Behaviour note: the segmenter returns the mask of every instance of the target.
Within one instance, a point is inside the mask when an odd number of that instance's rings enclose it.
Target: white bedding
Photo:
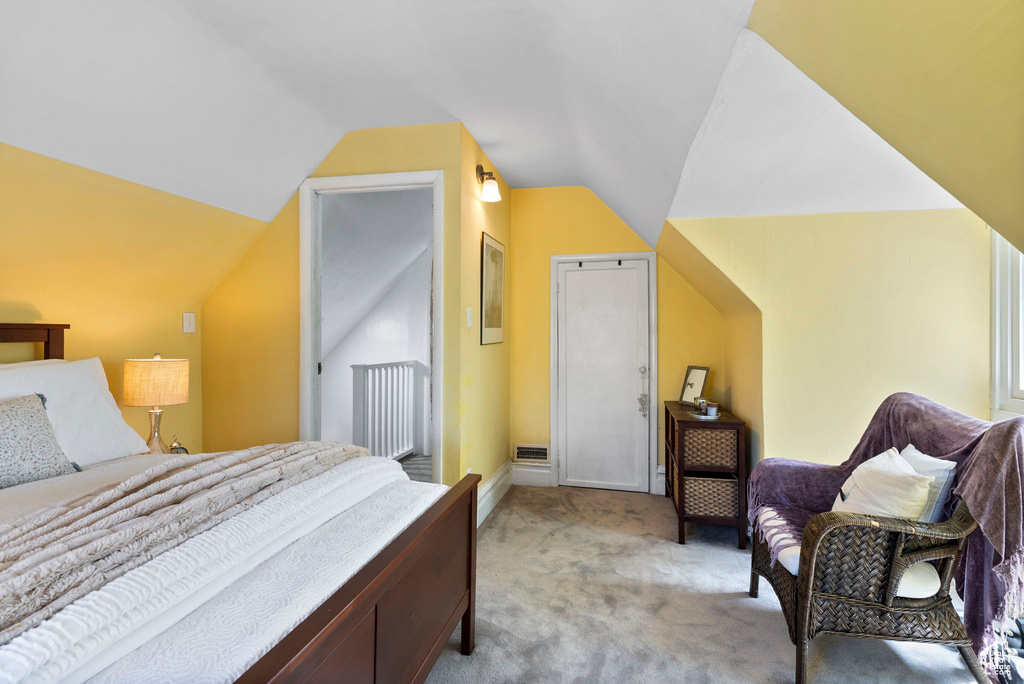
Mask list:
[[[127,478],[140,473],[166,459],[168,454],[140,454],[83,467],[83,471],[48,479],[40,480],[0,490],[0,523],[13,521],[47,504],[86,494],[99,488],[115,484]]]
[[[162,634],[90,679],[89,683],[118,684],[216,684],[232,682],[393,540],[448,489],[442,485],[405,481],[388,486],[281,551],[232,584]]]
[[[444,493],[444,486],[410,483],[398,464],[380,457],[357,458],[285,491],[182,544],[86,596],[0,648],[0,682],[83,681],[96,674],[95,681],[233,681]],[[95,467],[86,472],[5,490],[0,499],[0,520],[15,517],[30,508],[117,481],[152,464],[155,457],[133,457]]]

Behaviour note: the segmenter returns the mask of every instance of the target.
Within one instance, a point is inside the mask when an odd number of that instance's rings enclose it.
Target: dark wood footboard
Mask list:
[[[458,623],[462,622],[462,654],[472,654],[475,635],[476,549],[477,492],[480,475],[467,475],[362,569],[237,680],[241,684],[272,682],[343,682],[347,684],[417,684],[425,680]]]

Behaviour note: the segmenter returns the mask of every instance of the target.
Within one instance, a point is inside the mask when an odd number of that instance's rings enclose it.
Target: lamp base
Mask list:
[[[171,454],[170,450],[164,442],[160,434],[160,424],[163,411],[159,407],[155,407],[149,411],[151,431],[147,444],[151,450],[147,453],[154,454]]]

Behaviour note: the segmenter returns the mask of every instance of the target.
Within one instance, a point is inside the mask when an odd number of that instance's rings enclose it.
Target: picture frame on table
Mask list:
[[[687,368],[680,396],[679,403],[689,406],[695,407],[695,400],[703,395],[710,369],[709,367],[689,365]]]

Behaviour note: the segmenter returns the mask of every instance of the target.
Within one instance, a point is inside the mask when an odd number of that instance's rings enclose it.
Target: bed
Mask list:
[[[457,626],[461,623],[461,652],[468,656],[474,648],[477,492],[480,476],[468,475],[452,488],[410,482],[395,470],[396,462],[360,455],[273,498],[327,500],[315,490],[331,475],[337,479],[340,492],[354,476],[383,485],[363,486],[363,498],[350,505],[338,503],[338,512],[325,503],[319,521],[293,525],[295,538],[281,535],[278,551],[268,543],[267,557],[253,567],[243,564],[216,582],[185,602],[168,610],[162,620],[103,650],[100,658],[74,666],[72,680],[101,682],[128,681],[347,682],[423,682]],[[66,495],[68,487],[89,488],[150,467],[155,456],[142,455],[87,467],[81,472],[0,490],[0,519],[19,516],[30,503]],[[45,359],[61,359],[66,325],[0,324],[0,342],[43,342]],[[312,444],[282,445],[296,451],[320,448]],[[46,626],[58,625],[67,608],[47,620]],[[281,633],[280,620],[290,620],[287,630]],[[167,559],[182,547],[165,552]],[[154,566],[160,556],[141,567]]]

